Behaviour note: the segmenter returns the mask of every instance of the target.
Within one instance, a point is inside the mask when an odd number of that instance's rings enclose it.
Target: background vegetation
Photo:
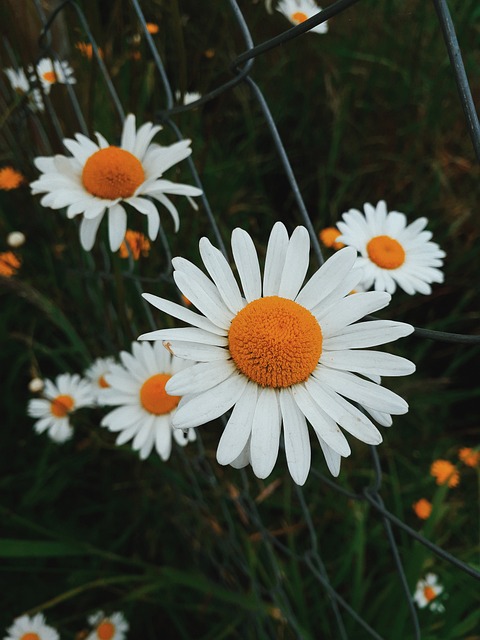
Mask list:
[[[6,628],[18,614],[42,610],[64,638],[79,638],[88,614],[98,609],[123,611],[131,626],[130,638],[234,638],[337,639],[339,635],[334,609],[321,580],[327,573],[332,587],[385,639],[414,638],[406,602],[382,520],[368,502],[343,495],[322,479],[327,472],[320,450],[313,444],[313,472],[302,491],[292,484],[282,455],[268,480],[215,464],[215,452],[222,425],[212,423],[198,430],[202,438],[163,463],[154,455],[142,463],[128,445],[117,448],[109,432],[99,428],[103,410],[84,409],[74,415],[75,439],[60,446],[34,433],[26,411],[31,377],[53,378],[64,371],[81,373],[98,356],[115,355],[152,326],[140,292],[176,296],[170,278],[170,255],[183,255],[197,262],[199,236],[216,237],[203,205],[197,214],[178,200],[182,224],[177,235],[167,214],[162,217],[164,236],[155,243],[149,257],[132,264],[109,252],[104,236],[89,255],[80,248],[76,225],[57,212],[42,208],[26,184],[15,191],[0,192],[0,250],[6,250],[6,235],[20,229],[28,240],[18,252],[23,263],[17,277],[1,279],[0,350],[2,378],[2,428],[0,438],[0,573],[1,585],[0,629]],[[363,0],[331,21],[328,35],[305,34],[256,58],[250,74],[265,96],[281,136],[315,230],[334,224],[345,210],[382,199],[411,219],[427,215],[434,238],[446,252],[445,281],[429,296],[396,294],[382,316],[437,330],[474,334],[479,330],[478,296],[479,250],[478,184],[480,175],[433,4],[419,0]],[[401,520],[466,563],[479,569],[479,472],[458,463],[458,448],[478,445],[478,347],[428,340],[412,335],[391,347],[417,364],[416,374],[386,384],[409,401],[409,414],[395,418],[378,450],[382,471],[381,493],[385,506]],[[192,139],[192,159],[225,244],[236,225],[248,229],[262,252],[272,223],[280,218],[290,230],[302,221],[260,109],[244,82],[199,107],[171,116],[183,136]],[[141,5],[146,19],[160,26],[153,38],[173,90],[207,93],[232,78],[232,62],[247,46],[229,3],[188,0],[145,0]],[[119,136],[121,121],[96,61],[83,56],[75,44],[89,37],[74,5],[63,8],[47,37],[39,41],[41,27],[33,1],[1,6],[2,67],[30,64],[52,51],[71,62],[78,82],[74,89],[89,132],[100,131],[110,140]],[[135,112],[138,122],[156,120],[167,105],[166,92],[132,3],[79,1],[125,112]],[[62,151],[61,139],[81,130],[66,87],[57,85],[51,92],[52,112],[29,115],[1,78],[1,163],[22,171],[29,182],[37,177],[32,158]],[[419,611],[423,639],[479,639],[478,582],[396,528],[395,535],[411,591],[427,570],[438,574],[446,594],[444,614]],[[450,5],[475,100],[480,96],[480,9],[476,0],[451,0]],[[336,485],[358,496],[375,479],[370,448],[352,441],[353,454],[344,461]],[[238,2],[255,45],[289,28],[285,18],[259,1]],[[462,479],[457,489],[438,488],[428,469],[437,457],[458,464]],[[433,515],[424,523],[413,513],[412,504],[422,496],[434,502]],[[371,638],[353,616],[344,613],[345,638]],[[183,163],[166,177],[192,183],[188,163]],[[165,145],[175,140],[175,130],[167,124],[156,140]],[[129,227],[141,229],[142,218],[131,215]],[[169,321],[154,313],[154,327]]]

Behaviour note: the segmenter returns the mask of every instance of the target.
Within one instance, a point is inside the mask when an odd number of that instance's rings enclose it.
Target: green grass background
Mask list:
[[[26,236],[19,275],[1,282],[2,425],[0,439],[0,630],[22,613],[42,610],[64,638],[80,638],[89,612],[122,610],[131,624],[130,638],[336,639],[340,637],[330,599],[319,578],[327,572],[331,585],[383,639],[400,640],[414,638],[407,605],[381,519],[365,501],[345,498],[313,472],[301,491],[290,480],[282,452],[272,475],[266,480],[215,464],[215,452],[222,426],[219,421],[198,429],[202,441],[183,450],[175,448],[167,464],[153,456],[142,463],[127,445],[118,449],[108,431],[99,428],[102,409],[84,409],[74,415],[75,438],[61,447],[34,433],[26,411],[31,376],[53,377],[65,371],[81,373],[95,357],[117,354],[151,326],[166,326],[171,320],[145,308],[140,292],[176,297],[170,278],[170,255],[182,255],[198,262],[198,237],[216,238],[203,206],[196,214],[185,201],[176,200],[183,223],[177,235],[167,213],[161,217],[166,241],[156,240],[149,258],[131,265],[108,252],[105,223],[91,255],[79,248],[77,225],[58,212],[43,209],[25,186],[13,192],[0,192],[0,250],[6,250],[6,233],[20,229]],[[382,316],[437,330],[478,334],[479,220],[478,216],[479,172],[433,4],[422,0],[363,0],[331,21],[328,35],[305,34],[256,58],[251,71],[273,114],[315,230],[334,224],[345,210],[382,199],[412,220],[427,215],[434,238],[446,252],[444,285],[434,285],[432,296],[396,294]],[[409,401],[410,413],[397,417],[378,448],[382,470],[381,494],[386,507],[408,525],[471,566],[479,568],[479,473],[457,462],[458,448],[478,445],[478,347],[428,340],[412,335],[388,349],[416,362],[416,374],[385,383]],[[290,231],[302,221],[261,112],[248,87],[242,83],[199,108],[172,116],[175,124],[192,143],[192,158],[226,246],[232,229],[240,225],[254,237],[261,256],[273,221],[283,220]],[[208,92],[232,78],[231,63],[246,47],[228,2],[201,3],[194,0],[142,1],[145,17],[161,27],[154,39],[173,90]],[[135,113],[139,122],[153,120],[166,104],[165,92],[131,3],[86,1],[80,2],[125,111]],[[479,639],[478,581],[439,558],[399,529],[393,530],[411,591],[427,570],[438,574],[446,592],[445,613],[417,612],[425,640]],[[33,157],[64,151],[60,140],[80,129],[64,86],[50,92],[55,116],[27,116],[13,96],[3,91],[0,159],[36,179]],[[78,82],[74,89],[90,133],[98,129],[111,141],[118,137],[122,125],[96,63],[83,58],[73,44],[87,37],[76,12],[67,6],[53,24],[53,50],[72,62]],[[10,52],[25,66],[40,56],[39,28],[33,3],[24,2],[25,22],[13,21],[10,2],[0,9],[3,38],[1,67],[12,66]],[[476,0],[449,2],[475,101],[480,96],[480,8]],[[352,450],[335,484],[359,495],[375,479],[369,447],[351,440]],[[289,27],[279,12],[268,13],[262,1],[241,0],[239,4],[256,45]],[[458,463],[462,481],[457,489],[438,488],[428,470],[437,457]],[[412,512],[412,503],[423,496],[435,502],[432,517],[424,524]],[[372,637],[347,613],[342,615],[346,638]],[[182,163],[165,177],[192,183],[187,163]],[[312,440],[312,468],[328,475],[320,450]],[[156,140],[165,145],[176,139],[168,125]],[[130,215],[130,227],[143,229],[141,216]]]

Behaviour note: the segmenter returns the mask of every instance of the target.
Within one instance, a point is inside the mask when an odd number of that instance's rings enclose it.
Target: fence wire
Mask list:
[[[272,577],[267,595],[260,582],[252,581],[251,587],[259,596],[266,595],[280,610],[298,639],[304,638],[290,598],[285,588],[280,558],[289,558],[307,571],[329,600],[337,639],[348,640],[345,618],[350,616],[357,625],[356,638],[384,639],[340,593],[333,585],[322,554],[321,544],[302,486],[294,488],[308,536],[308,546],[297,554],[265,525],[258,502],[253,496],[248,473],[239,469],[240,484],[229,495],[220,497],[220,508],[229,533],[220,544],[225,546],[210,560],[222,569],[225,585],[228,589],[230,572],[249,580],[247,563],[242,558],[242,548],[236,532],[238,519],[249,523],[261,538]],[[231,62],[224,75],[231,77],[189,104],[178,104],[164,61],[155,41],[148,29],[141,0],[128,0],[136,16],[154,63],[158,81],[164,93],[164,107],[157,111],[154,120],[170,130],[179,141],[184,137],[175,121],[176,115],[198,108],[242,85],[248,89],[262,116],[264,125],[290,188],[300,221],[309,231],[314,254],[319,266],[324,262],[324,256],[290,161],[287,146],[282,139],[265,95],[251,75],[256,59],[277,47],[289,45],[316,26],[362,4],[362,0],[339,0],[297,26],[291,27],[277,36],[255,45],[240,2],[226,0],[245,47]],[[403,534],[421,544],[442,560],[475,579],[480,580],[480,572],[410,527],[385,506],[382,496],[383,473],[376,447],[370,446],[374,475],[368,484],[355,492],[347,490],[337,481],[312,468],[310,473],[317,481],[344,500],[368,505],[372,512],[371,519],[382,523],[386,545],[390,549],[392,570],[401,586],[410,621],[410,639],[420,639],[422,634],[418,611],[414,605],[402,558],[402,545],[399,539]],[[38,60],[46,56],[60,61],[64,55],[53,47],[52,31],[68,11],[92,46],[92,55],[120,123],[125,117],[125,110],[80,3],[73,0],[62,0],[48,13],[40,0],[32,0],[43,26],[38,36]],[[451,70],[475,155],[480,163],[480,126],[453,21],[446,0],[432,0],[451,65]],[[198,512],[208,513],[209,507],[204,491],[214,489],[223,490],[205,452],[199,434],[197,455],[192,456],[180,449],[179,454],[189,481]],[[61,119],[48,95],[44,95],[47,119],[29,113],[28,118],[35,131],[38,147],[23,150],[32,160],[35,155],[52,153],[66,134],[62,128]],[[209,201],[208,193],[191,157],[186,160],[195,185],[202,189],[201,203],[216,244],[228,259],[223,234]],[[472,345],[480,345],[480,336],[439,331],[416,327],[415,336],[427,340]],[[4,127],[3,133],[12,150],[17,146],[16,133],[26,126],[25,112],[18,103],[14,111],[9,111],[9,127]],[[70,106],[77,122],[77,130],[89,136],[88,119],[82,110],[75,85],[66,85]],[[86,257],[86,270],[90,277],[108,277],[112,270],[108,250],[104,250],[104,271],[96,269]],[[252,629],[257,627],[258,637],[276,637],[274,623],[259,622],[252,616]],[[140,295],[151,280],[134,275],[132,270],[123,276],[130,279]],[[11,43],[3,39],[4,54],[13,67],[17,66],[17,58]],[[161,227],[160,240],[169,265],[172,254],[168,236]],[[9,88],[0,79],[0,99],[4,108],[8,105]],[[148,306],[145,302],[145,313],[152,329],[158,328]],[[173,282],[168,267],[158,278]]]

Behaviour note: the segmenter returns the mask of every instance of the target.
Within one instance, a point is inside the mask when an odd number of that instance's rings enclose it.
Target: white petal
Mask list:
[[[333,449],[322,439],[317,432],[317,436],[324,455],[327,466],[330,472],[334,477],[338,477],[340,470],[341,462],[341,458],[340,454]]]
[[[181,370],[168,380],[165,389],[168,394],[173,395],[182,395],[202,393],[207,390],[220,384],[226,380],[236,372],[236,367],[231,361],[219,362],[215,362],[199,363]]]
[[[387,292],[363,292],[351,295],[339,301],[327,309],[325,313],[319,313],[315,316],[320,324],[324,336],[336,335],[344,327],[388,305],[392,297]]]
[[[108,228],[110,248],[113,253],[118,250],[124,239],[127,228],[127,215],[125,209],[119,203],[109,208],[108,213]]]
[[[227,331],[217,326],[205,317],[198,314],[183,306],[149,293],[143,293],[142,297],[158,309],[172,316],[192,325],[218,335],[225,335]],[[145,339],[142,334],[138,339]]]
[[[290,239],[286,253],[280,282],[278,292],[279,296],[289,299],[294,300],[299,292],[305,278],[309,264],[310,239],[307,229],[302,226],[298,226],[294,231]]]
[[[226,425],[219,442],[216,455],[219,464],[224,465],[230,464],[241,455],[247,444],[250,437],[257,400],[257,385],[249,381],[242,395],[234,406],[232,413]]]
[[[103,217],[103,213],[97,217],[90,220],[83,217],[80,226],[80,241],[82,246],[85,251],[90,251],[94,244],[97,231]]]
[[[202,344],[212,345],[226,347],[228,344],[228,340],[226,336],[220,336],[196,327],[183,327],[177,328],[156,330],[147,334],[140,336],[143,339],[161,340],[165,342],[170,340],[174,341],[177,340]]]
[[[282,389],[279,395],[280,405],[283,421],[283,427],[285,451],[288,468],[293,479],[298,485],[303,485],[307,478],[311,462],[311,449],[307,425],[305,417],[292,397],[290,389]]]
[[[285,227],[282,223],[278,222],[273,226],[270,236],[267,247],[264,271],[263,286],[263,297],[278,295],[279,288],[286,255],[289,242],[288,234]]]
[[[201,257],[208,272],[218,289],[218,291],[225,304],[230,310],[234,314],[238,313],[244,306],[240,290],[227,261],[220,251],[214,247],[206,237],[201,237],[199,244],[199,248]]]
[[[228,310],[218,292],[217,288],[204,275],[202,279],[195,270],[188,273],[181,271],[174,271],[173,277],[178,287],[192,304],[216,325],[224,329],[228,329],[233,318],[233,314]]]
[[[155,426],[155,447],[162,460],[166,461],[170,457],[172,445],[172,429],[168,418],[164,416],[159,416],[156,421]]]
[[[231,357],[230,353],[227,349],[213,345],[200,344],[184,341],[169,341],[169,351],[179,358],[201,362],[211,362],[230,359]]]
[[[238,400],[243,392],[248,380],[245,376],[235,374],[231,376],[225,381],[213,388],[178,405],[177,410],[173,416],[172,423],[174,427],[182,429],[199,426],[217,418],[222,415],[232,407]]]
[[[362,348],[375,346],[393,341],[411,334],[415,328],[408,324],[394,321],[384,320],[378,320],[376,321],[370,321],[360,322],[343,328],[339,334],[325,338],[323,342],[323,349],[328,350],[344,350],[354,348]]]
[[[262,293],[261,276],[260,268],[256,251],[253,241],[249,234],[242,229],[237,228],[232,231],[231,242],[232,250],[235,262],[246,300],[250,302],[261,297]]]
[[[373,350],[359,350],[333,351],[324,351],[320,359],[320,363],[332,368],[359,373],[364,375],[375,374],[382,376],[399,376],[408,375],[414,372],[416,367],[412,362],[402,357],[391,354]]]
[[[276,390],[267,387],[260,390],[253,419],[251,440],[250,447],[250,454],[252,467],[255,474],[258,478],[265,478],[270,474],[273,469],[278,456],[280,434],[281,430],[281,418],[278,400]]]

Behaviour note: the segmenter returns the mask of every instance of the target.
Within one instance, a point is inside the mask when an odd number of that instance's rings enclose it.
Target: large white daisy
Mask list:
[[[189,364],[181,359],[172,357],[159,341],[154,344],[133,342],[132,353],[124,351],[120,353],[121,364],[112,364],[105,378],[109,386],[100,393],[99,400],[103,405],[114,405],[118,407],[102,418],[101,425],[113,432],[119,433],[116,442],[119,446],[133,439],[132,448],[138,451],[141,459],[147,458],[154,447],[162,460],[168,460],[172,446],[172,419],[180,400],[180,396],[168,394],[165,390],[166,384],[174,374]],[[176,429],[173,434],[177,443],[183,446],[196,438],[194,430],[180,431]]]
[[[322,10],[313,0],[281,0],[276,9],[285,16],[292,24],[297,25],[318,14]],[[326,21],[310,29],[310,32],[322,34],[327,33],[328,29],[328,25]]]
[[[40,434],[46,431],[52,440],[59,443],[69,440],[73,434],[73,428],[70,422],[70,415],[80,408],[94,405],[94,397],[90,383],[76,374],[63,373],[56,377],[55,382],[46,379],[44,384],[42,398],[34,398],[29,401],[27,408],[28,415],[38,419],[34,425],[35,431]]]
[[[151,240],[155,240],[158,234],[160,222],[159,212],[152,199],[165,206],[173,218],[176,231],[179,226],[179,218],[177,210],[166,194],[184,195],[188,197],[201,195],[202,191],[196,187],[161,179],[163,172],[190,155],[190,140],[183,140],[168,146],[161,146],[150,141],[163,127],[146,122],[136,131],[135,116],[129,113],[124,123],[120,146],[110,145],[100,133],[96,133],[98,144],[81,134],[76,134],[74,139],[65,139],[64,144],[73,156],[57,155],[53,157],[37,157],[34,162],[43,175],[31,183],[32,194],[45,194],[41,200],[41,205],[55,209],[65,208],[69,219],[83,213],[80,229],[80,239],[84,250],[90,250],[93,246],[97,231],[106,210],[108,210],[109,238],[111,251],[118,250],[124,239],[127,228],[127,213],[122,203],[128,204],[141,213],[146,215],[148,220],[148,234]]]
[[[29,66],[29,72],[31,75],[31,81],[36,81],[38,78],[45,93],[49,93],[52,86],[57,83],[64,84],[75,84],[76,82],[73,69],[67,61],[53,60],[49,58],[42,58],[38,63],[35,68]]]
[[[397,355],[364,349],[392,341],[413,332],[411,325],[387,320],[356,321],[387,306],[392,296],[384,292],[368,292],[349,295],[361,276],[360,270],[353,270],[357,251],[349,247],[339,250],[302,286],[309,267],[310,236],[304,227],[297,227],[290,238],[284,225],[277,221],[268,240],[263,279],[253,241],[247,232],[238,228],[233,231],[231,245],[242,292],[225,257],[205,237],[200,240],[200,254],[210,278],[189,261],[178,257],[173,259],[175,283],[201,314],[154,295],[143,294],[148,301],[162,311],[188,323],[190,327],[158,330],[142,335],[140,339],[163,340],[174,355],[198,362],[173,376],[166,386],[166,392],[185,396],[173,419],[174,427],[184,429],[198,426],[217,418],[234,407],[216,450],[219,464],[240,466],[251,462],[255,475],[263,479],[271,473],[277,458],[282,428],[287,464],[295,483],[304,484],[310,467],[311,454],[307,419],[315,430],[331,473],[338,476],[341,456],[350,455],[350,448],[342,429],[369,444],[380,444],[382,437],[374,424],[354,403],[358,403],[381,424],[390,424],[390,414],[404,414],[409,407],[402,398],[379,384],[380,376],[398,376],[413,373],[415,365]]]
[[[88,617],[89,624],[94,628],[85,640],[124,640],[129,629],[129,623],[121,612],[115,612],[106,616],[103,611],[99,611]]]
[[[41,612],[31,617],[27,615],[20,616],[15,620],[11,627],[7,629],[7,636],[4,637],[4,640],[59,640],[59,634],[54,628],[46,624],[44,615]]]
[[[362,285],[369,290],[372,286],[378,291],[386,291],[392,294],[396,291],[397,285],[410,295],[415,293],[430,294],[432,290],[430,283],[442,283],[444,278],[439,268],[443,265],[444,251],[440,249],[438,244],[430,241],[433,233],[423,230],[429,221],[424,216],[407,225],[407,219],[405,214],[395,211],[388,212],[385,201],[380,200],[375,207],[368,203],[364,203],[364,214],[354,208],[343,214],[343,221],[338,222],[337,226],[341,233],[337,241],[353,247],[360,253],[355,265],[363,270]]]

